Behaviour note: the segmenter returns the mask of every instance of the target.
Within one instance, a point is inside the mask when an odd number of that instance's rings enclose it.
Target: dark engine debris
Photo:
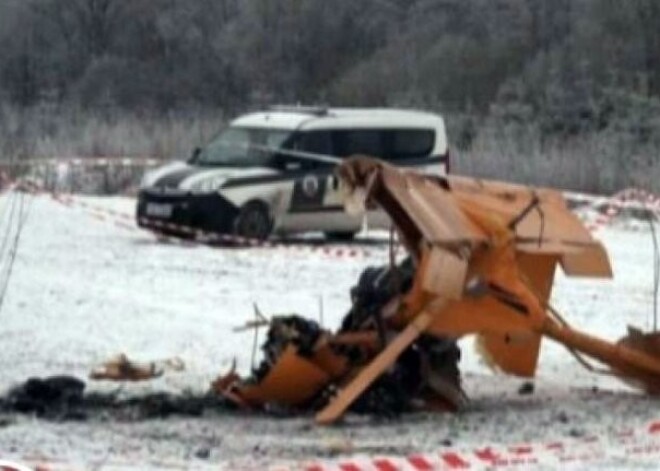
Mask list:
[[[352,379],[356,370],[367,363],[382,350],[395,333],[391,331],[381,317],[389,303],[396,303],[412,286],[415,270],[412,260],[408,258],[397,266],[369,267],[362,273],[356,286],[351,289],[352,307],[345,317],[338,332],[333,334],[321,328],[317,322],[294,315],[273,317],[270,321],[266,340],[261,347],[263,359],[249,378],[242,379],[232,371],[212,384],[214,390],[243,408],[282,412],[306,410],[316,411],[327,405],[345,381]],[[351,406],[352,412],[374,414],[386,417],[413,410],[422,406],[452,410],[464,405],[466,398],[461,388],[458,366],[460,352],[454,340],[423,335],[408,346],[398,358]],[[300,374],[302,378],[298,387],[293,386]]]

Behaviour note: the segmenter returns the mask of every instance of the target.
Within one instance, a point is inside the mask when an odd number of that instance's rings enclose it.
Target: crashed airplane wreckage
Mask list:
[[[355,156],[338,167],[337,174],[346,188],[346,209],[376,205],[383,209],[390,217],[409,256],[400,266],[366,270],[352,293],[354,305],[336,334],[320,329],[317,323],[294,316],[272,318],[264,351],[264,360],[249,379],[242,379],[233,371],[213,382],[213,390],[246,409],[284,408],[317,411],[316,420],[320,425],[335,422],[348,410],[376,411],[382,408],[401,410],[422,407],[456,410],[466,402],[457,367],[460,354],[455,340],[469,334],[477,335],[479,349],[494,367],[508,374],[531,378],[535,373],[542,338],[549,338],[565,346],[580,362],[590,367],[587,357],[609,366],[609,372],[651,393],[660,393],[660,334],[631,330],[629,336],[615,344],[574,329],[549,304],[555,270],[559,264],[567,276],[612,277],[607,251],[569,210],[559,191],[452,176],[446,177],[427,176],[395,168],[373,158]]]

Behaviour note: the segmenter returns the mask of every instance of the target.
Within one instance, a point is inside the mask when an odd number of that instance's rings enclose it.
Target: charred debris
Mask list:
[[[376,352],[384,348],[395,334],[386,327],[380,317],[382,309],[399,298],[411,288],[415,269],[412,259],[408,258],[399,265],[366,268],[360,276],[357,285],[351,289],[352,306],[335,335],[324,329],[315,321],[297,315],[275,316],[269,321],[266,339],[261,346],[262,360],[249,377],[240,380],[233,372],[217,381],[212,387],[241,408],[256,408],[279,414],[320,410],[335,396],[345,371],[353,370],[367,364]],[[422,336],[404,350],[396,362],[351,405],[350,411],[388,417],[432,405],[436,409],[455,410],[466,402],[466,397],[461,388],[459,369],[460,351],[454,339]],[[298,363],[311,371],[320,381],[301,394],[286,398],[287,391],[279,390],[278,377],[264,397],[250,394],[251,388],[257,388],[265,382],[270,383],[269,375],[279,376],[280,360],[296,358]],[[370,326],[376,326],[377,336],[370,330]],[[286,377],[296,371],[282,371]],[[268,398],[270,392],[276,397]],[[235,387],[239,390],[230,392]]]

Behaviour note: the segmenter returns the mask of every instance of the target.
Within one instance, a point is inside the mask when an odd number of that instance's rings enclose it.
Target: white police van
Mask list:
[[[331,238],[350,239],[362,226],[362,218],[350,215],[343,210],[338,181],[333,174],[334,165],[344,157],[360,154],[378,157],[396,165],[411,167],[427,172],[444,174],[448,171],[449,159],[444,120],[436,114],[412,110],[279,107],[270,110],[248,114],[236,119],[202,149],[196,149],[189,161],[175,162],[147,173],[140,186],[137,210],[138,224],[143,227],[176,234],[178,226],[265,240],[272,234],[287,234],[320,230]],[[367,216],[370,227],[390,227],[386,217],[382,212],[370,211]]]

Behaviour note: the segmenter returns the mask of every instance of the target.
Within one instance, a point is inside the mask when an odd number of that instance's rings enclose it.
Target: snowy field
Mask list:
[[[365,265],[386,263],[387,252],[383,237],[369,237],[362,246],[370,253],[355,257],[328,255],[321,251],[272,248],[250,249],[224,249],[158,242],[151,234],[92,217],[79,207],[67,207],[44,195],[33,200],[24,227],[13,271],[0,314],[0,386],[2,392],[34,375],[72,374],[85,379],[91,369],[121,351],[133,359],[147,361],[178,357],[186,363],[185,372],[172,372],[149,383],[122,386],[121,394],[128,396],[157,391],[204,393],[213,378],[228,369],[235,357],[242,372],[249,370],[253,335],[232,333],[233,328],[252,318],[254,302],[266,314],[298,313],[318,319],[322,298],[324,326],[335,328],[349,307],[349,290]],[[351,417],[341,426],[321,428],[312,426],[310,417],[282,419],[225,412],[199,418],[174,418],[140,421],[91,420],[84,422],[56,423],[19,415],[0,418],[0,455],[45,457],[83,464],[122,461],[137,463],[137,469],[159,468],[158,462],[186,462],[191,469],[212,463],[221,469],[266,469],[271,464],[347,454],[405,454],[436,451],[446,446],[459,447],[557,440],[640,426],[660,416],[659,402],[633,391],[614,379],[585,371],[563,348],[544,343],[533,395],[519,395],[518,390],[523,381],[489,372],[473,351],[470,339],[465,339],[461,365],[465,388],[472,400],[467,410],[457,415],[413,414],[391,421]],[[616,225],[598,233],[610,251],[616,279],[597,281],[558,278],[552,303],[576,326],[612,340],[624,335],[627,324],[649,329],[653,310],[653,247],[650,231],[642,226],[636,230]],[[84,201],[128,214],[133,212],[133,200],[121,198],[78,198]],[[599,462],[610,469],[655,469],[654,461]],[[111,391],[120,387],[116,384],[88,382],[91,391]],[[0,212],[7,214],[8,195],[0,196]],[[207,460],[195,457],[200,448],[211,452]]]

